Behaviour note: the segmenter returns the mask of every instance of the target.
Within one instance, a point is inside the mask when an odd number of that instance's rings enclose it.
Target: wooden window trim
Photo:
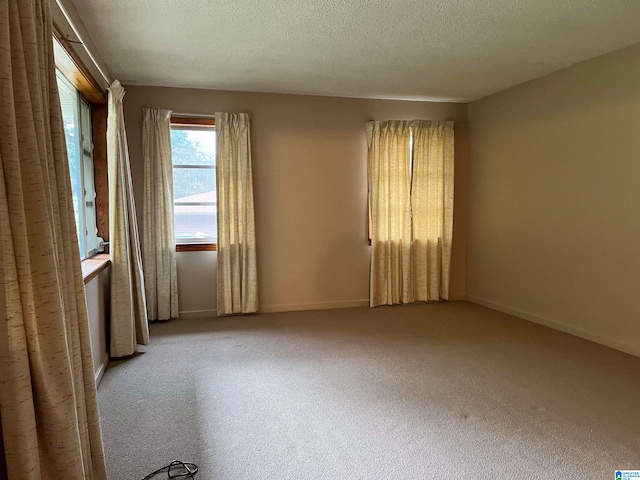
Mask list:
[[[110,259],[109,254],[98,254],[86,259],[81,262],[82,272],[85,285],[98,275],[110,265]]]
[[[215,127],[215,118],[207,117],[190,117],[174,116],[172,115],[170,119],[171,125],[180,126],[191,126],[196,127],[211,128]]]
[[[107,98],[104,90],[89,71],[73,48],[68,39],[64,36],[59,28],[54,23],[53,30],[53,36],[59,50],[54,43],[54,49],[64,54],[56,61],[56,66],[71,83],[90,104],[106,104]]]
[[[94,178],[94,187],[96,195],[95,202],[96,222],[98,234],[105,242],[109,242],[109,191],[108,172],[107,149],[107,104],[93,104],[91,110],[93,150]],[[108,244],[105,249],[108,253]]]
[[[107,112],[107,96],[106,92],[85,65],[74,49],[71,43],[62,32],[60,28],[54,24],[53,28],[54,50],[59,54],[56,59],[56,66],[69,81],[90,104],[91,108],[91,115],[93,150],[94,176],[94,186],[96,194],[95,204],[96,220],[98,235],[108,242],[109,238],[109,225],[108,176],[106,142]]]
[[[183,243],[181,244],[176,244],[176,252],[184,252],[205,251],[217,251],[217,243]]]

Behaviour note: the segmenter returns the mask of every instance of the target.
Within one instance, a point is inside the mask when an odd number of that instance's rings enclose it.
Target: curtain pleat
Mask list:
[[[111,306],[110,351],[111,357],[129,356],[135,352],[137,344],[148,345],[149,337],[142,263],[131,176],[127,141],[122,103],[125,92],[119,81],[115,80],[109,90],[109,97],[107,129],[107,146],[109,185],[109,205],[111,277]]]
[[[216,157],[217,205],[217,224],[218,228],[217,253],[217,314],[223,315],[258,312],[258,294],[254,211],[249,114],[230,114],[217,112],[216,117],[217,153]]]
[[[413,167],[411,199],[413,230],[415,285],[416,300],[421,301],[448,299],[449,295],[450,264],[453,227],[454,179],[454,129],[453,122],[413,121]]]
[[[159,109],[143,109],[144,204],[143,219],[143,243],[142,247],[148,320],[166,320],[178,317],[178,295],[173,215],[173,169],[171,151],[171,111]]]
[[[3,442],[7,473],[10,479],[106,479],[83,280],[82,276],[62,118],[55,75],[49,0],[0,1],[0,307],[3,318],[0,324],[0,404]]]
[[[369,148],[368,159],[368,168],[371,214],[371,245],[370,306],[387,305],[412,302],[414,298],[413,281],[413,266],[411,238],[410,167],[410,122],[402,121],[374,121],[366,123],[366,128]]]

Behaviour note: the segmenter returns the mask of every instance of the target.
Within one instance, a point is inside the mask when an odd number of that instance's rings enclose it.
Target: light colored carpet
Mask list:
[[[281,313],[221,319],[180,320],[151,326],[151,345],[131,359],[112,363],[98,388],[108,471],[111,480],[134,480],[177,458],[199,464],[199,480],[274,479],[614,479],[614,469],[640,468],[640,359],[491,310],[463,302],[406,306]]]

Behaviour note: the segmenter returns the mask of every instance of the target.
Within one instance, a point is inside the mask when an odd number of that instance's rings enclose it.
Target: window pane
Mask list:
[[[85,248],[87,252],[87,257],[97,253],[98,243],[95,198],[96,198],[93,177],[93,161],[92,156],[87,155],[83,155],[84,179],[84,188],[85,192],[84,199],[84,216],[86,237],[86,244]]]
[[[217,229],[217,218],[215,209],[215,205],[195,206],[181,206],[177,204],[174,208],[174,219],[175,237],[177,243],[186,242],[192,242],[215,243],[217,239],[216,231]]]
[[[98,244],[97,237],[97,229],[95,199],[93,160],[93,148],[91,132],[91,112],[89,104],[80,96],[80,117],[83,173],[84,205],[85,239],[85,248],[87,256],[91,256],[97,253]]]
[[[86,254],[84,242],[84,226],[82,205],[84,201],[84,196],[82,186],[82,171],[80,145],[79,114],[78,111],[78,94],[74,87],[59,74],[57,75],[64,127],[71,182],[73,205],[76,223],[81,258],[85,258]]]
[[[176,167],[174,171],[174,224],[176,241],[196,240],[206,242],[214,242],[216,238],[217,221],[216,210],[215,169],[182,168]]]
[[[216,192],[216,176],[215,165],[215,130],[209,128],[205,129],[172,127],[171,136],[172,146],[174,197],[174,223],[176,242],[180,243],[201,242],[205,243],[217,241]],[[185,165],[194,166],[202,165],[202,167],[185,167]]]
[[[80,103],[80,122],[81,136],[80,134],[82,148],[85,154],[92,156],[93,148],[91,132],[92,134],[91,125],[91,108],[87,101],[79,95],[78,95]]]
[[[174,126],[171,131],[172,157],[174,165],[215,165],[215,130],[211,128],[180,129]]]
[[[203,168],[183,168],[175,167],[173,171],[174,196],[175,202],[206,202],[211,201],[215,202],[215,187],[216,183],[215,176],[215,169]]]

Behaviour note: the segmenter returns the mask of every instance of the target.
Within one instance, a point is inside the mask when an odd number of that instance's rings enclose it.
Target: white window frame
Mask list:
[[[75,140],[76,151],[79,156],[80,167],[80,184],[81,198],[79,202],[79,220],[77,226],[79,244],[82,261],[97,254],[99,249],[99,241],[97,233],[96,206],[96,199],[93,164],[93,148],[91,126],[91,105],[58,69],[56,72],[59,88],[64,88],[75,93],[77,100],[75,116],[77,123],[78,136]]]
[[[217,224],[216,227],[216,238],[206,237],[174,237],[174,241],[176,246],[177,251],[206,250],[216,250],[217,240]],[[171,122],[171,130],[194,131],[201,131],[204,129],[216,130],[212,119],[206,118],[201,119],[172,117]],[[212,165],[190,164],[178,164],[172,163],[173,172],[177,169],[187,169],[216,170],[215,157]],[[174,212],[177,205],[182,206],[213,206],[217,213],[217,201],[207,202],[181,202],[176,205],[174,193],[173,204]],[[213,184],[214,189],[217,189],[217,185]],[[190,246],[195,248],[184,248]]]

